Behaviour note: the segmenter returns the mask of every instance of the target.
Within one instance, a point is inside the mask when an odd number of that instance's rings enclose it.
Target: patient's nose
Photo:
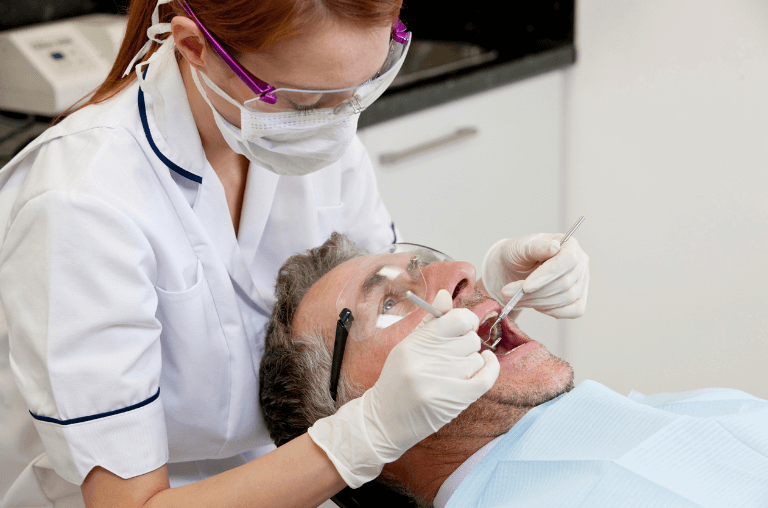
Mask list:
[[[446,261],[427,265],[422,269],[427,286],[427,292],[431,301],[440,289],[445,289],[451,294],[454,301],[458,298],[472,293],[476,285],[476,271],[473,265],[467,262]]]

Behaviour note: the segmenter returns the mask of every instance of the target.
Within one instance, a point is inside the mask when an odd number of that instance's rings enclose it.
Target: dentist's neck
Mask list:
[[[246,157],[233,151],[227,143],[216,124],[212,111],[200,93],[192,78],[192,70],[190,65],[182,58],[179,63],[181,73],[193,117],[196,124],[206,158],[221,182],[225,192],[227,204],[232,221],[235,235],[239,233],[239,225],[244,199],[245,189],[250,162]],[[209,99],[215,105],[214,99]]]
[[[192,78],[192,67],[183,58],[178,62],[190,106],[200,137],[206,157],[221,180],[227,177],[221,173],[230,171],[247,172],[249,161],[245,157],[233,151],[224,139],[218,127],[215,122],[213,114],[209,106],[200,93]],[[210,93],[209,98],[214,105],[217,97],[212,97],[216,94]],[[203,81],[202,86],[206,87]]]

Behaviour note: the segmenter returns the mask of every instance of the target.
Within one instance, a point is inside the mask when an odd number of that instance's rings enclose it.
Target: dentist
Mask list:
[[[82,106],[35,140],[0,171],[0,429],[0,506],[316,506],[348,484],[354,488],[376,477],[384,465],[445,424],[492,386],[500,368],[493,354],[479,353],[476,316],[459,308],[421,324],[387,360],[386,373],[373,388],[289,444],[268,453],[270,442],[257,402],[258,370],[277,270],[288,255],[319,245],[333,231],[341,231],[372,252],[398,239],[398,233],[379,197],[369,157],[355,134],[358,115],[385,90],[403,63],[411,36],[397,18],[402,0],[131,0],[125,37],[110,75]],[[486,258],[489,282],[499,299],[514,291],[529,272],[524,304],[562,318],[583,314],[588,282],[587,257],[576,244],[558,251],[556,238],[537,235],[498,243]],[[384,411],[378,401],[399,400]]]

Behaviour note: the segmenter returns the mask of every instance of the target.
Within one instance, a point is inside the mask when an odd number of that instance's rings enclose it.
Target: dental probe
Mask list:
[[[509,314],[514,307],[525,294],[522,285],[521,287],[503,308],[499,316],[490,329],[492,330],[498,324]],[[581,216],[566,234],[564,238],[560,242],[561,246],[568,240],[585,219],[585,216]],[[490,347],[493,351],[501,339],[501,335]]]
[[[406,291],[405,295],[408,299],[428,312],[437,318],[442,317],[443,313],[419,297],[415,295],[410,291]]]

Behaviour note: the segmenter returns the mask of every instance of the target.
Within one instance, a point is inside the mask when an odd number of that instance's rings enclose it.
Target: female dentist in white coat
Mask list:
[[[303,0],[132,0],[126,36],[109,77],[84,106],[47,131],[0,171],[0,300],[7,331],[0,329],[0,506],[316,506],[346,485],[356,487],[377,476],[382,466],[449,421],[491,387],[499,371],[494,355],[479,352],[476,316],[459,308],[420,326],[386,362],[390,366],[373,389],[286,446],[259,456],[270,442],[257,406],[258,366],[277,268],[288,255],[320,244],[335,229],[373,251],[397,240],[397,231],[378,195],[370,161],[355,132],[358,113],[379,96],[402,64],[411,36],[397,18],[402,0],[313,1]],[[538,235],[497,244],[485,261],[495,274],[488,285],[498,295],[505,284],[524,277],[545,260],[526,284],[528,305],[562,318],[583,314],[588,276],[587,257],[574,241],[560,251],[552,237]],[[376,400],[400,400],[395,411],[382,412]]]

